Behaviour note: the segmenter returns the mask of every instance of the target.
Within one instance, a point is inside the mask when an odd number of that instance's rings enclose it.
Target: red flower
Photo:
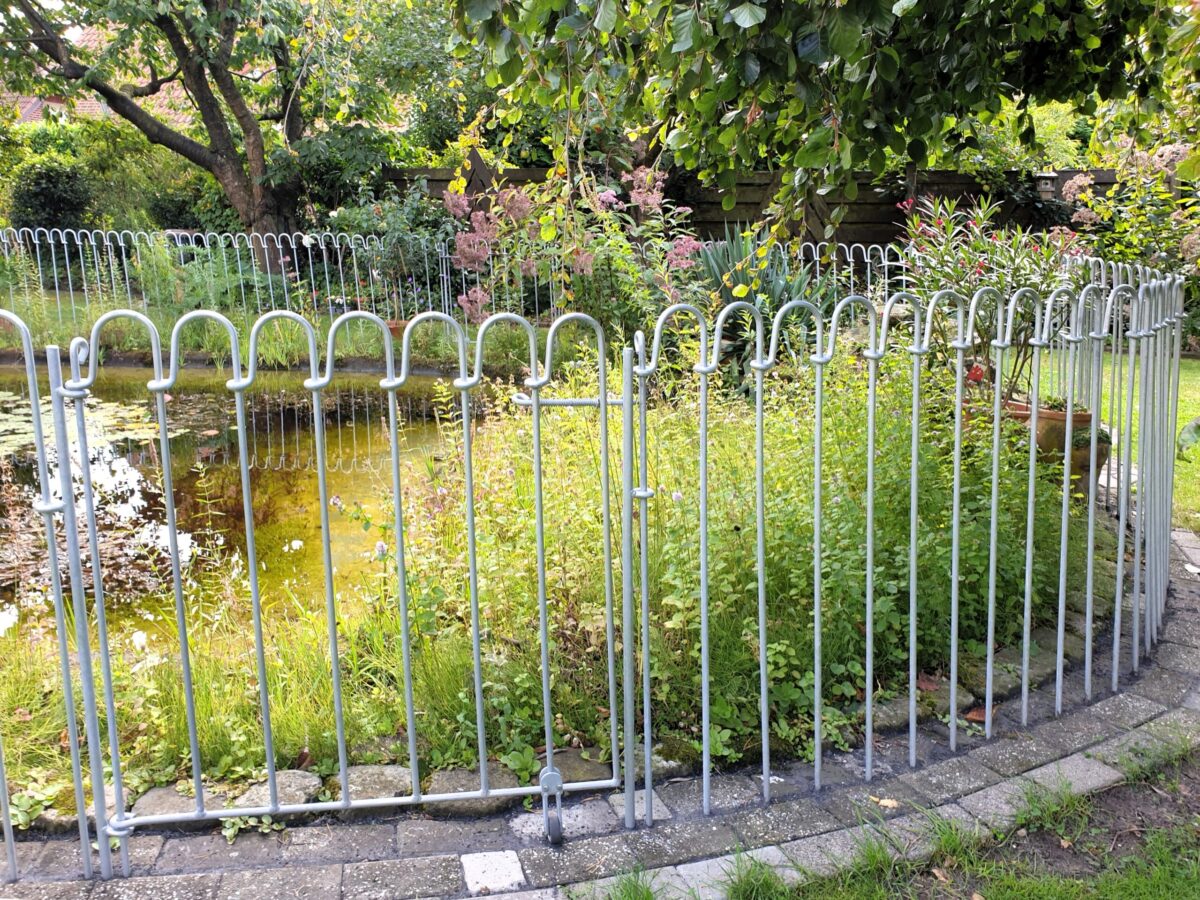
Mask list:
[[[982,382],[985,373],[983,367],[977,363],[971,367],[966,376],[968,381],[978,384]]]

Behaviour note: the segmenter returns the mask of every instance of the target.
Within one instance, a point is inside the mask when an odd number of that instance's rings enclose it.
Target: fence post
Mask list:
[[[633,632],[633,533],[634,453],[633,441],[634,423],[633,349],[627,346],[622,351],[622,573],[622,629],[624,734],[623,739],[625,803],[625,828],[635,828],[635,743]]]
[[[85,586],[82,573],[81,552],[75,508],[70,452],[66,423],[65,404],[68,394],[63,385],[60,352],[58,346],[49,346],[46,351],[64,527],[76,631],[76,650],[84,712],[84,719],[98,850],[102,877],[107,879],[112,877],[112,864],[107,832],[107,816],[102,749],[92,667]],[[84,807],[77,810],[82,830],[87,818],[86,797]],[[87,857],[89,853],[86,843],[81,852]],[[60,632],[59,639],[65,642],[68,635]],[[90,460],[82,459],[80,465],[90,465]]]

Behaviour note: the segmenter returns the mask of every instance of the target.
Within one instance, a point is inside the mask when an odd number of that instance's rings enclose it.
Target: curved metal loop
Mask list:
[[[158,386],[163,378],[161,343],[157,327],[149,317],[135,310],[113,310],[101,315],[92,326],[89,338],[77,337],[72,339],[68,353],[73,371],[87,361],[88,375],[78,379],[72,377],[63,384],[64,396],[77,398],[92,387],[96,379],[99,359],[100,339],[104,329],[110,322],[128,318],[146,327],[150,339],[153,380],[147,384],[150,391],[166,390]]]
[[[842,299],[835,307],[830,317],[827,349],[820,359],[813,360],[818,363],[823,364],[831,361],[835,353],[838,324],[845,310],[857,306],[861,307],[867,311],[869,318],[868,348],[865,352],[868,358],[878,359],[880,354],[877,347],[878,320],[876,307],[866,298],[860,295],[852,295]]]
[[[378,327],[383,336],[386,377],[381,382],[381,386],[394,380],[395,374],[393,336],[386,322],[376,314],[360,310],[352,310],[341,314],[332,322],[327,336],[325,372],[324,376],[305,385],[310,390],[323,390],[332,383],[335,366],[335,352],[338,333],[354,321],[363,321]]]
[[[708,365],[708,330],[707,321],[703,313],[694,304],[676,303],[664,310],[658,317],[655,324],[650,361],[644,366],[635,366],[634,374],[640,376],[652,375],[656,370],[660,359],[662,335],[666,324],[677,316],[683,314],[689,315],[695,318],[699,327],[700,344],[697,363],[692,369],[699,374],[711,374]]]
[[[603,390],[606,366],[607,344],[603,328],[597,320],[588,314],[574,312],[561,315],[552,323],[547,335],[545,352],[544,375],[535,385],[526,380],[527,387],[542,387],[551,379],[553,371],[553,353],[559,339],[559,332],[570,323],[578,323],[590,329],[596,338],[601,374],[601,389]]]
[[[169,366],[168,373],[161,382],[152,383],[147,388],[152,391],[173,389],[179,375],[181,358],[180,338],[184,328],[194,321],[206,321],[216,323],[224,329],[229,337],[231,366],[233,377],[226,384],[233,384],[239,380],[241,371],[240,340],[237,330],[233,323],[221,313],[210,310],[193,310],[182,316],[173,327],[170,339]]]
[[[710,374],[717,370],[724,329],[728,319],[736,312],[746,312],[754,319],[755,335],[755,359],[749,363],[752,368],[763,369],[765,365],[763,354],[765,337],[763,316],[760,309],[752,304],[744,301],[737,301],[722,308],[715,321],[712,339],[710,364],[707,368]]]

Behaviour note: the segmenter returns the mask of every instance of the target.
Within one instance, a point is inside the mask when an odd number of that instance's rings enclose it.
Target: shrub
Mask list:
[[[81,165],[55,155],[46,155],[34,159],[21,166],[15,176],[10,205],[10,218],[14,228],[84,228],[93,205],[93,194],[90,182]]]

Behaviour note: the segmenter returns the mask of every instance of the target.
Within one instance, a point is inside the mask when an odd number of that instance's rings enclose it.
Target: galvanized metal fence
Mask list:
[[[351,310],[372,312],[389,321],[404,322],[423,312],[437,311],[463,321],[466,312],[458,299],[484,284],[489,289],[479,317],[502,311],[548,321],[569,307],[578,309],[582,293],[594,295],[599,303],[612,294],[611,275],[600,268],[595,274],[574,274],[577,296],[570,302],[562,294],[562,260],[550,254],[544,259],[513,260],[502,247],[485,247],[480,259],[466,261],[457,253],[454,240],[430,240],[409,236],[388,237],[330,232],[285,234],[102,231],[10,228],[0,230],[0,299],[14,312],[33,302],[60,325],[95,320],[95,311],[124,307],[175,315],[194,308],[216,309],[233,318],[251,319],[269,310],[289,310],[309,316],[334,317]],[[808,242],[798,247],[799,263],[808,265],[816,276],[833,271],[843,291],[850,293],[889,293],[899,288],[903,272],[901,252],[894,246]]]
[[[764,559],[770,537],[766,513],[765,378],[791,354],[813,374],[813,404],[811,473],[813,538],[812,579],[814,789],[821,789],[825,754],[822,630],[823,536],[826,370],[839,356],[859,354],[867,393],[866,446],[842,450],[863,454],[866,470],[863,609],[865,617],[864,780],[873,778],[876,483],[879,368],[887,357],[907,356],[911,366],[911,463],[907,584],[909,764],[917,763],[920,493],[917,458],[925,358],[935,348],[949,358],[954,374],[952,494],[954,503],[948,630],[950,704],[948,747],[958,749],[961,478],[969,382],[991,383],[991,508],[988,553],[985,736],[992,737],[998,543],[1023,544],[1026,574],[1020,696],[1023,721],[1029,714],[1034,503],[1041,462],[1035,440],[1029,438],[1027,513],[1022,527],[1002,533],[997,508],[1005,378],[1018,348],[1030,353],[1028,419],[1032,432],[1045,412],[1036,398],[1061,394],[1066,448],[1075,447],[1076,403],[1092,406],[1086,441],[1092,471],[1105,432],[1117,451],[1086,499],[1087,545],[1068,546],[1068,520],[1076,500],[1069,464],[1062,464],[1054,706],[1063,711],[1068,555],[1086,554],[1084,697],[1092,698],[1096,654],[1111,654],[1111,689],[1116,691],[1123,660],[1136,667],[1160,634],[1167,588],[1183,281],[1157,272],[1081,259],[1090,283],[1082,289],[1021,290],[1008,297],[986,288],[967,298],[948,288],[927,299],[895,291],[880,304],[851,293],[830,310],[796,297],[769,317],[747,302],[729,304],[712,322],[694,305],[665,308],[650,334],[638,333],[630,346],[613,347],[595,318],[562,311],[549,328],[544,358],[539,358],[536,326],[521,314],[497,311],[479,326],[473,341],[447,304],[415,311],[396,340],[383,314],[363,309],[342,310],[333,320],[323,347],[314,323],[293,308],[267,308],[249,330],[249,354],[240,354],[239,330],[225,312],[203,309],[182,313],[166,335],[142,309],[110,309],[66,349],[45,347],[52,428],[43,434],[35,347],[29,325],[11,311],[0,315],[20,335],[30,401],[40,515],[45,529],[76,809],[86,810],[88,787],[111,782],[112,802],[95,789],[94,830],[78,815],[82,875],[91,876],[93,833],[101,877],[129,871],[128,838],[139,828],[234,817],[386,809],[493,796],[539,796],[548,837],[561,840],[561,801],[568,791],[622,791],[625,827],[635,828],[635,789],[645,787],[644,823],[653,825],[652,617],[647,525],[655,496],[647,450],[652,440],[652,387],[671,357],[696,380],[698,428],[698,567],[703,809],[711,809],[710,534],[709,412],[727,340],[737,332],[749,341],[750,401],[754,410],[755,566],[758,646],[767,647],[769,596]],[[101,369],[103,335],[118,324],[146,331],[154,375],[146,385],[157,429],[178,649],[186,711],[194,807],[185,813],[148,816],[129,813],[106,614],[104,565],[89,466],[89,394]],[[252,671],[258,691],[269,803],[216,809],[206,805],[172,469],[167,395],[179,382],[183,330],[211,323],[228,335],[232,373],[226,385],[236,420],[254,648]],[[341,799],[288,805],[279,800],[255,545],[254,493],[246,398],[260,376],[257,346],[268,326],[296,328],[305,340],[323,547],[324,595]],[[336,342],[353,326],[379,332],[393,511],[392,531],[405,695],[404,719],[412,792],[399,798],[352,795],[339,659],[338,607],[330,553],[330,496],[326,481],[327,425],[322,398],[337,385]],[[398,397],[412,374],[412,335],[424,328],[448,328],[457,351],[457,369],[448,377],[460,409],[473,691],[480,782],[477,791],[424,795],[413,684]],[[541,706],[547,757],[536,784],[494,787],[485,721],[480,585],[477,564],[472,410],[484,385],[482,354],[496,328],[518,328],[529,340],[529,376],[513,401],[531,417],[534,526],[530,551],[536,569]],[[611,778],[567,783],[556,766],[546,539],[543,435],[556,408],[595,412],[602,539],[606,697]],[[568,328],[591,335],[596,395],[562,395],[556,363]],[[1103,508],[1116,518],[1115,590],[1101,597],[1095,588],[1095,531]],[[771,681],[766,652],[758,655],[763,801],[771,800]],[[0,749],[0,807],[9,879],[19,874]],[[981,337],[991,354],[980,376],[970,353]],[[59,575],[58,532],[66,539],[66,576]],[[80,562],[85,549],[93,562],[90,584]],[[1097,637],[1111,630],[1111,649],[1097,647]],[[990,333],[977,335],[986,313]],[[107,258],[128,262],[125,250]]]

